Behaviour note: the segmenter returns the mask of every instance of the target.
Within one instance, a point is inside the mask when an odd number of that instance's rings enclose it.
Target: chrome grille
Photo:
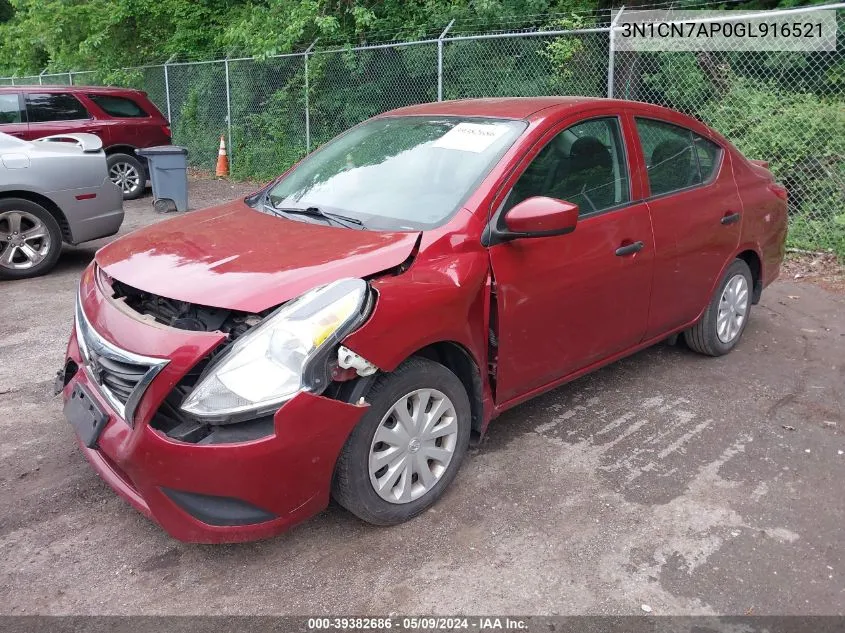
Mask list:
[[[124,406],[129,399],[132,393],[149,369],[149,366],[123,362],[103,356],[92,354],[91,368],[93,371],[95,380],[102,386],[108,389]]]
[[[97,385],[102,394],[119,414],[129,423],[133,423],[134,414],[141,397],[152,380],[169,361],[143,356],[118,348],[101,337],[92,326],[85,315],[78,297],[76,309],[76,327],[77,339],[88,375]]]

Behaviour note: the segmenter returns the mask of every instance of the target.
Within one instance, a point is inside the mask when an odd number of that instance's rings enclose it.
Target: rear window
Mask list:
[[[0,94],[0,124],[21,123],[21,112],[19,102],[19,98],[17,93],[11,94]]]
[[[647,166],[651,195],[662,195],[707,182],[712,178],[719,163],[721,148],[716,144],[702,137],[688,129],[665,122],[650,119],[636,118],[636,124]]]
[[[90,115],[76,97],[67,93],[31,93],[26,95],[26,106],[29,123],[71,120],[89,119]]]
[[[129,118],[139,118],[151,116],[146,112],[135,102],[128,98],[109,95],[104,95],[92,94],[87,96],[107,114],[114,117]]]

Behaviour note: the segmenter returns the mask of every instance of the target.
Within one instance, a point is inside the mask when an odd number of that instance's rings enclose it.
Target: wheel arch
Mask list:
[[[473,436],[478,439],[486,428],[483,403],[483,383],[479,367],[472,355],[463,345],[454,341],[440,341],[426,346],[414,352],[411,356],[417,356],[426,358],[442,365],[454,373],[461,381],[465,388],[470,401]]]
[[[455,374],[464,386],[470,402],[472,435],[474,439],[480,438],[486,429],[489,416],[485,415],[484,398],[484,386],[478,363],[469,350],[463,345],[455,341],[438,341],[426,345],[412,352],[402,361],[397,363],[397,367],[410,358],[417,357],[425,358],[444,366]],[[368,393],[378,374],[374,374],[343,384],[333,396],[346,402],[355,403]]]
[[[120,153],[129,155],[135,158],[140,161],[142,159],[136,155],[135,152],[136,147],[129,145],[124,145],[119,144],[107,147],[104,151],[107,156]]]
[[[753,247],[747,247],[736,254],[735,259],[741,259],[748,265],[752,275],[752,304],[758,304],[760,300],[763,288],[763,280],[762,259],[758,251]]]
[[[17,198],[27,200],[43,207],[52,215],[60,227],[63,241],[69,243],[73,243],[72,231],[69,223],[65,215],[58,205],[50,198],[42,194],[26,190],[5,190],[0,192],[0,200],[12,198]]]
[[[759,250],[755,244],[746,244],[739,247],[736,251],[733,256],[726,260],[722,267],[714,278],[712,286],[707,296],[707,302],[701,309],[693,322],[694,323],[701,319],[706,311],[713,294],[717,289],[727,270],[735,260],[740,259],[746,262],[751,270],[752,276],[752,305],[759,303],[761,297],[763,286],[762,282],[763,278],[762,261]]]

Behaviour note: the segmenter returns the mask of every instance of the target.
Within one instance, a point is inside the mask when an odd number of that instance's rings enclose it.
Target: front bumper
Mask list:
[[[328,504],[334,465],[345,441],[366,408],[303,392],[289,401],[275,414],[273,435],[242,443],[205,445],[180,442],[151,427],[149,423],[161,402],[186,372],[219,342],[219,335],[175,330],[141,322],[109,302],[95,286],[82,281],[88,291],[81,297],[83,309],[98,333],[114,345],[135,353],[171,359],[166,368],[153,379],[138,406],[133,427],[123,420],[104,396],[84,364],[74,331],[68,344],[67,359],[79,367],[64,376],[62,393],[66,402],[77,383],[83,385],[109,417],[94,448],[81,447],[88,461],[106,482],[131,505],[164,528],[172,536],[182,541],[212,543],[245,541],[272,536],[321,511]]]

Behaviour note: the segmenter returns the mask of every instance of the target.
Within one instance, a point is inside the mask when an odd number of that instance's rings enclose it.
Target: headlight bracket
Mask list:
[[[303,369],[303,383],[308,391],[317,395],[321,394],[331,382],[331,375],[330,360],[343,339],[356,330],[365,322],[371,313],[375,302],[374,291],[369,286],[364,300],[357,314],[342,327],[335,331],[307,360]]]

